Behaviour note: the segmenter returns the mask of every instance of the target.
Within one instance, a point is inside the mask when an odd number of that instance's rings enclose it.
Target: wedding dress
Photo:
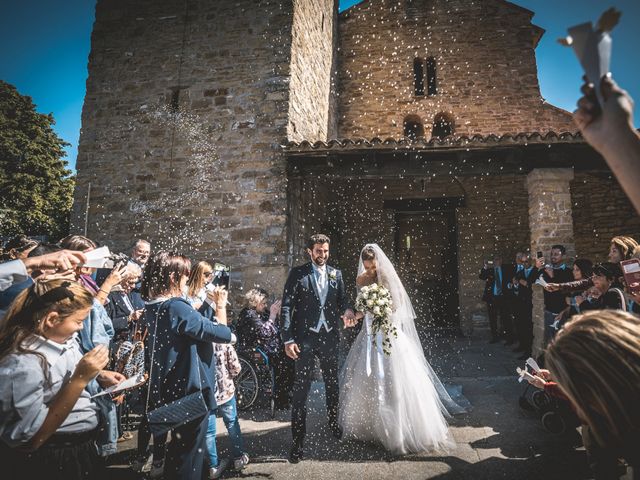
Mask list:
[[[450,450],[454,445],[445,416],[466,411],[451,398],[426,359],[414,324],[415,314],[409,298],[393,266],[379,246],[372,244],[364,246],[374,248],[376,259],[377,283],[389,289],[393,303],[393,312],[390,318],[397,331],[397,337],[391,337],[390,355],[384,354],[382,346],[382,332],[373,337],[371,328],[372,316],[366,313],[361,330],[350,350],[341,374],[339,421],[344,437],[381,443],[388,451],[396,454],[419,453]],[[361,258],[358,275],[365,271]]]

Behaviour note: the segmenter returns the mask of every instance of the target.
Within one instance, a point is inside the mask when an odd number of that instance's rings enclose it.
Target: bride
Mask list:
[[[449,395],[426,359],[414,324],[415,314],[409,298],[392,264],[377,244],[368,244],[363,249],[360,256],[357,284],[359,289],[366,285],[377,283],[387,288],[392,296],[393,312],[390,318],[397,331],[397,337],[391,337],[390,355],[383,353],[382,332],[372,338],[372,314],[364,314],[364,324],[348,354],[341,378],[339,420],[345,438],[379,442],[389,451],[396,454],[419,453],[450,450],[454,445],[445,417],[465,411]]]

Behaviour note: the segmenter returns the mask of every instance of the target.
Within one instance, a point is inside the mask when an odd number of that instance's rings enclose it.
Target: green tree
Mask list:
[[[0,80],[0,234],[6,236],[23,233],[29,235],[47,235],[57,238],[68,233],[69,225],[69,217],[73,199],[74,180],[64,158],[66,142],[57,136],[52,127],[55,123],[53,116],[37,113],[32,98],[20,94],[14,86]]]

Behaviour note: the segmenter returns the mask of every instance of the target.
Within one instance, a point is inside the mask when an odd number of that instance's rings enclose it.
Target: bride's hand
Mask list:
[[[344,327],[346,328],[350,328],[355,326],[356,322],[355,316],[352,310],[348,308],[345,312],[341,317],[344,323]]]

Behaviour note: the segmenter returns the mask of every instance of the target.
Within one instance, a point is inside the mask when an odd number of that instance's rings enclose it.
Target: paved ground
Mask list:
[[[263,409],[241,414],[244,437],[252,462],[242,473],[226,472],[225,477],[249,477],[275,479],[303,478],[308,479],[378,479],[396,477],[406,479],[574,479],[590,478],[583,449],[579,447],[579,435],[553,436],[545,431],[537,417],[519,409],[518,398],[523,388],[515,379],[515,368],[521,363],[507,346],[487,344],[485,332],[477,332],[474,339],[441,339],[430,341],[426,347],[428,358],[445,382],[462,385],[464,394],[473,405],[473,412],[453,418],[450,428],[458,446],[446,455],[393,457],[378,446],[354,442],[336,442],[325,427],[324,394],[321,382],[314,385],[308,420],[308,439],[305,448],[306,459],[295,466],[285,461],[290,443],[289,412],[282,412],[272,421]],[[112,461],[109,478],[136,478],[126,465],[135,443],[131,441],[121,444],[121,451]],[[220,447],[223,453],[228,451],[226,431],[220,422]]]

